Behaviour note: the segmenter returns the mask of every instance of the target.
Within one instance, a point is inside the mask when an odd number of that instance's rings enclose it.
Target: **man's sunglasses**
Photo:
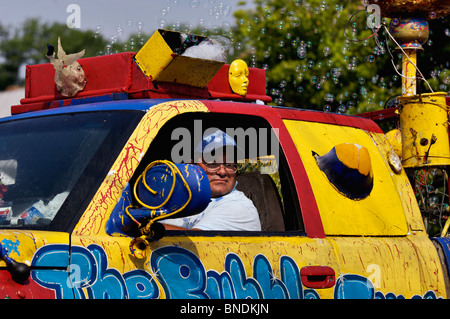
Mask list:
[[[215,173],[219,171],[222,165],[223,165],[226,171],[230,173],[236,173],[238,169],[238,165],[235,163],[203,163],[203,165],[205,165],[207,171],[212,172],[210,173]]]

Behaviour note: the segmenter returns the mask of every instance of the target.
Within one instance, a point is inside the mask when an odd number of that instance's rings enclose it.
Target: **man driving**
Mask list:
[[[260,231],[261,227],[258,213],[252,201],[245,196],[242,192],[236,189],[237,182],[236,181],[238,165],[236,160],[242,153],[233,139],[220,129],[213,133],[205,136],[195,149],[195,156],[197,164],[206,172],[210,183],[211,191],[211,201],[204,211],[198,214],[192,216],[181,218],[169,219],[161,221],[167,230],[211,230],[234,231]]]

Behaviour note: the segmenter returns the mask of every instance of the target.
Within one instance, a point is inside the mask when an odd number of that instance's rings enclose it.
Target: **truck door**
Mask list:
[[[283,120],[293,139],[310,181],[320,213],[326,240],[332,245],[338,260],[340,271],[337,280],[334,296],[338,298],[435,298],[445,296],[445,289],[442,274],[438,269],[439,259],[433,246],[426,234],[421,221],[419,210],[405,172],[395,170],[393,163],[389,162],[390,148],[381,131],[370,127],[370,123],[352,119],[353,127],[316,122],[295,120],[291,118]],[[338,174],[350,166],[354,168],[351,173],[357,172],[358,176],[346,175],[346,179],[340,180]],[[352,184],[342,185],[353,177]],[[352,289],[344,288],[353,285]],[[336,124],[340,119],[334,119]]]
[[[74,242],[84,245],[85,254],[94,256],[91,268],[103,269],[97,272],[97,282],[88,289],[91,297],[102,297],[105,292],[118,294],[132,298],[236,298],[240,299],[253,298],[332,298],[335,284],[340,272],[339,265],[332,243],[321,238],[309,238],[306,234],[296,188],[291,173],[296,168],[291,166],[278,139],[278,127],[271,127],[263,118],[247,115],[186,112],[175,116],[170,120],[158,126],[157,134],[129,182],[130,187],[150,163],[156,160],[173,160],[174,156],[182,154],[182,146],[187,144],[185,138],[193,138],[196,128],[203,134],[208,128],[234,129],[236,139],[245,138],[247,151],[257,144],[261,147],[253,151],[254,157],[241,164],[237,185],[258,207],[263,231],[166,231],[164,237],[156,241],[150,241],[145,245],[131,245],[133,237],[116,234],[90,235],[88,239],[80,233],[74,236]],[[186,136],[177,135],[182,131],[186,132]],[[270,202],[265,201],[265,196],[272,198]],[[260,197],[265,188],[265,193]]]
[[[92,256],[85,255],[80,247],[71,246],[70,233],[107,173],[130,131],[143,114],[138,112],[73,112],[61,110],[50,115],[40,114],[36,117],[32,114],[4,121],[0,125],[0,280],[0,297],[9,298],[74,298],[75,287],[83,287],[93,282],[94,276],[86,271]]]

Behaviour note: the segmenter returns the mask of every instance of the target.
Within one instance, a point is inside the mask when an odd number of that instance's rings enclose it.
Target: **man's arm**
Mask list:
[[[168,224],[164,224],[162,223],[164,226],[166,230],[200,230],[202,229],[195,228],[189,229],[181,227]]]

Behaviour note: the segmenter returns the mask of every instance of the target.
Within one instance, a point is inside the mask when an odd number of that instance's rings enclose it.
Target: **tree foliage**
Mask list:
[[[6,30],[6,28],[0,25],[0,52],[3,62],[0,66],[0,90],[1,90],[12,84],[21,84],[18,74],[19,68],[24,64],[35,64],[49,62],[46,57],[47,49],[47,44],[53,44],[56,48],[58,36],[60,37],[64,50],[68,53],[74,53],[86,49],[85,57],[93,56],[106,45],[106,41],[102,38],[98,39],[95,38],[92,31],[82,31],[75,29],[68,28],[66,24],[56,23],[42,23],[37,19],[29,19],[24,22],[22,26],[13,30]]]
[[[396,70],[401,71],[401,57],[382,26],[377,32],[367,27],[368,15],[360,1],[318,0],[254,0],[254,8],[235,11],[236,26],[209,29],[201,26],[175,24],[166,28],[187,33],[209,36],[227,46],[228,63],[237,58],[243,58],[250,66],[266,69],[268,94],[272,96],[274,104],[287,106],[336,112],[359,113],[395,105],[395,96],[401,94],[401,77]],[[46,63],[47,43],[56,46],[59,36],[66,52],[73,53],[86,49],[86,57],[129,51],[137,52],[155,30],[149,30],[145,33],[140,32],[130,35],[125,41],[114,38],[106,39],[102,34],[90,30],[84,31],[68,28],[66,24],[56,23],[43,23],[36,19],[28,19],[18,29],[10,30],[0,24],[0,91],[12,84],[21,84],[24,78],[18,77],[18,69],[25,64]],[[419,54],[419,68],[435,91],[446,91],[450,89],[449,61],[450,57],[450,28],[448,18],[430,21],[430,39],[424,46],[425,51]],[[430,91],[426,84],[419,81],[420,91],[425,92]],[[385,25],[389,25],[389,19],[381,19]]]
[[[241,56],[253,66],[267,69],[268,91],[278,105],[330,111],[357,113],[383,108],[390,97],[401,93],[401,78],[395,70],[394,65],[401,73],[401,59],[389,41],[382,27],[377,33],[367,27],[368,15],[360,1],[310,0],[255,0],[255,10],[243,10],[235,12],[238,28],[234,34]],[[432,69],[434,69],[434,86],[438,89],[447,89],[448,62],[450,49],[447,42],[442,51],[434,50],[433,46],[427,46],[424,67],[426,76],[433,77]],[[445,21],[435,20],[430,26],[438,36],[444,35]],[[389,20],[382,18],[382,23],[389,24]]]

